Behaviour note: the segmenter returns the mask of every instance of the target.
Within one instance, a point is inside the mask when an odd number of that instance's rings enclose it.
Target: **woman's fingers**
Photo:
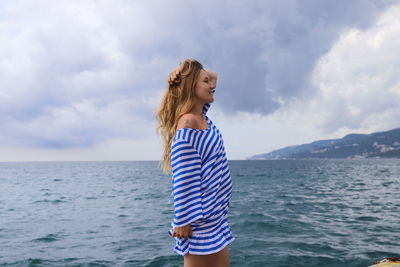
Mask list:
[[[209,76],[210,80],[217,80],[218,76],[219,75],[215,72],[210,70],[206,70],[206,71]]]
[[[210,81],[212,88],[215,88],[216,87],[217,77],[218,77],[217,73],[210,70],[206,70],[207,74],[208,73],[210,80]]]
[[[188,239],[191,234],[187,233],[177,233],[179,232],[175,233],[176,232],[172,233],[172,237],[175,237]]]
[[[176,76],[175,72],[171,72],[168,77],[168,82],[171,83],[173,82]]]
[[[181,234],[180,231],[179,231],[176,229],[174,229],[172,236],[175,237],[181,238]]]
[[[173,231],[172,236],[174,237],[183,238],[187,239],[192,236],[192,229],[190,225],[188,225],[181,227],[177,227],[173,229]]]
[[[168,77],[168,81],[170,84],[173,83],[179,73],[180,69],[180,66],[178,66],[172,70],[169,74]]]

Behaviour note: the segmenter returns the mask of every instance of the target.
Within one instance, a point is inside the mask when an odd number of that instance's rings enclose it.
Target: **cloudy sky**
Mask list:
[[[166,76],[183,58],[196,58],[207,68],[216,71],[219,75],[214,102],[207,113],[223,134],[228,160],[241,159],[291,145],[306,143],[320,139],[339,138],[349,133],[367,133],[387,130],[400,127],[400,52],[400,1],[372,0],[330,0],[196,1],[101,1],[1,0],[0,5],[0,161],[67,160],[159,160],[162,152],[160,137],[155,132],[156,123],[155,115],[162,94],[166,87]]]

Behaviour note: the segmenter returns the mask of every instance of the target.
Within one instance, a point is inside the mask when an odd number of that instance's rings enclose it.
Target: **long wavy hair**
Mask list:
[[[161,134],[164,151],[159,166],[165,174],[170,174],[172,169],[170,161],[171,157],[171,145],[176,129],[178,121],[181,117],[183,115],[189,112],[194,106],[194,97],[195,87],[199,77],[200,72],[203,68],[202,64],[193,59],[185,59],[180,65],[175,79],[167,84],[167,87],[161,99],[159,107],[156,116],[158,124],[156,130],[157,135]]]

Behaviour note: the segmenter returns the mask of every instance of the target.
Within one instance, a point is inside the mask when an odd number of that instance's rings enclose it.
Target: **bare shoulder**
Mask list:
[[[177,125],[177,129],[184,128],[196,128],[198,127],[198,123],[196,118],[195,115],[188,113],[183,115],[182,115],[180,119],[178,121]]]

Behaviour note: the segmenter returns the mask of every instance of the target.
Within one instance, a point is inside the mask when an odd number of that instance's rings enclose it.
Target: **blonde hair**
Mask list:
[[[194,90],[199,77],[200,72],[203,68],[202,64],[193,59],[185,59],[180,65],[178,69],[179,71],[175,79],[169,83],[161,99],[159,107],[156,116],[158,123],[156,130],[157,135],[161,134],[163,142],[164,150],[162,158],[159,167],[167,174],[171,174],[171,165],[170,161],[171,157],[171,146],[173,138],[174,137],[178,121],[180,117],[189,112],[194,106]]]

